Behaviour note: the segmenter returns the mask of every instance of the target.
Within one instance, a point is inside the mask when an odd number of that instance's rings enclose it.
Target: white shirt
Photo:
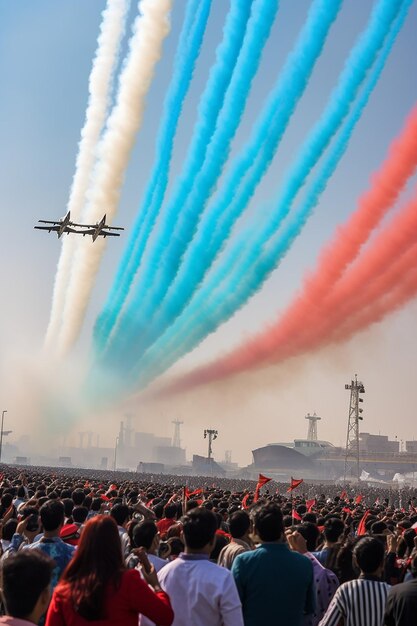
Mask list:
[[[244,626],[241,604],[234,579],[230,571],[209,561],[208,555],[200,554],[190,555],[182,553],[179,557],[161,569],[158,576],[162,588],[169,595],[175,617],[171,626]]]

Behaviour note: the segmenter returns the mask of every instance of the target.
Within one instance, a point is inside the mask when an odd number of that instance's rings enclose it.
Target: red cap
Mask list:
[[[76,524],[67,524],[62,527],[60,533],[60,537],[64,542],[74,546],[78,545],[80,537],[79,528]]]

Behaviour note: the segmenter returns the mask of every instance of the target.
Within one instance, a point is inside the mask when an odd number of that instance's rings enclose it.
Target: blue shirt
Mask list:
[[[51,586],[52,590],[55,588],[64,570],[74,555],[75,547],[68,544],[58,537],[48,539],[44,538],[23,547],[23,549],[39,549],[56,562],[52,573]]]
[[[270,626],[302,626],[304,614],[313,613],[315,606],[315,593],[313,567],[309,559],[302,555],[290,550],[285,543],[265,543],[255,550],[238,555],[233,563],[232,570],[241,600],[245,626],[258,626],[262,624]]]

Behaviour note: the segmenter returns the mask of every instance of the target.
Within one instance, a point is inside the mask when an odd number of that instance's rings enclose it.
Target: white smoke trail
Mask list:
[[[124,31],[127,12],[130,4],[130,0],[108,0],[106,8],[103,12],[96,52],[89,80],[89,98],[76,161],[76,167],[67,207],[73,221],[80,221],[96,156],[96,149],[105,121],[109,104],[112,81],[118,58],[118,54]],[[64,237],[54,285],[50,318],[45,340],[45,347],[48,351],[52,350],[61,322],[66,290],[70,276],[71,264],[75,249],[75,239],[71,237]]]
[[[94,222],[106,214],[110,222],[116,213],[123,179],[135,138],[142,121],[145,104],[145,99],[153,77],[155,66],[161,55],[163,41],[170,29],[169,14],[173,0],[142,0],[139,4],[139,14],[134,23],[133,32],[129,45],[129,52],[120,76],[118,92],[115,105],[107,122],[106,129],[98,148],[98,157],[89,194],[89,200],[84,217],[87,222]],[[76,242],[77,247],[71,270],[70,281],[66,292],[62,324],[58,338],[58,351],[64,355],[71,347],[77,338],[81,328],[90,295],[105,247],[105,242],[97,240],[94,244],[84,239]]]

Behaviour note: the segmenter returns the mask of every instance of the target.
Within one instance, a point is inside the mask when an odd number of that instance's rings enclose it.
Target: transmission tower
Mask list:
[[[359,457],[359,421],[364,419],[361,415],[363,411],[358,404],[364,400],[358,395],[366,392],[363,383],[357,380],[357,376],[355,373],[355,380],[352,380],[350,384],[345,384],[345,389],[350,391],[350,399],[348,425],[346,445],[345,458],[344,481],[352,475],[358,483],[360,478]]]
[[[309,420],[309,422],[307,438],[309,441],[317,441],[318,437],[317,432],[317,421],[321,420],[321,417],[317,416],[315,412],[312,416],[308,413],[305,417],[305,419]]]
[[[208,438],[208,459],[212,459],[212,442],[216,439],[218,435],[218,431],[213,429],[205,429],[204,432],[204,438]]]
[[[173,447],[179,448],[181,447],[180,432],[180,427],[183,423],[183,421],[175,420],[171,421],[174,425]]]

